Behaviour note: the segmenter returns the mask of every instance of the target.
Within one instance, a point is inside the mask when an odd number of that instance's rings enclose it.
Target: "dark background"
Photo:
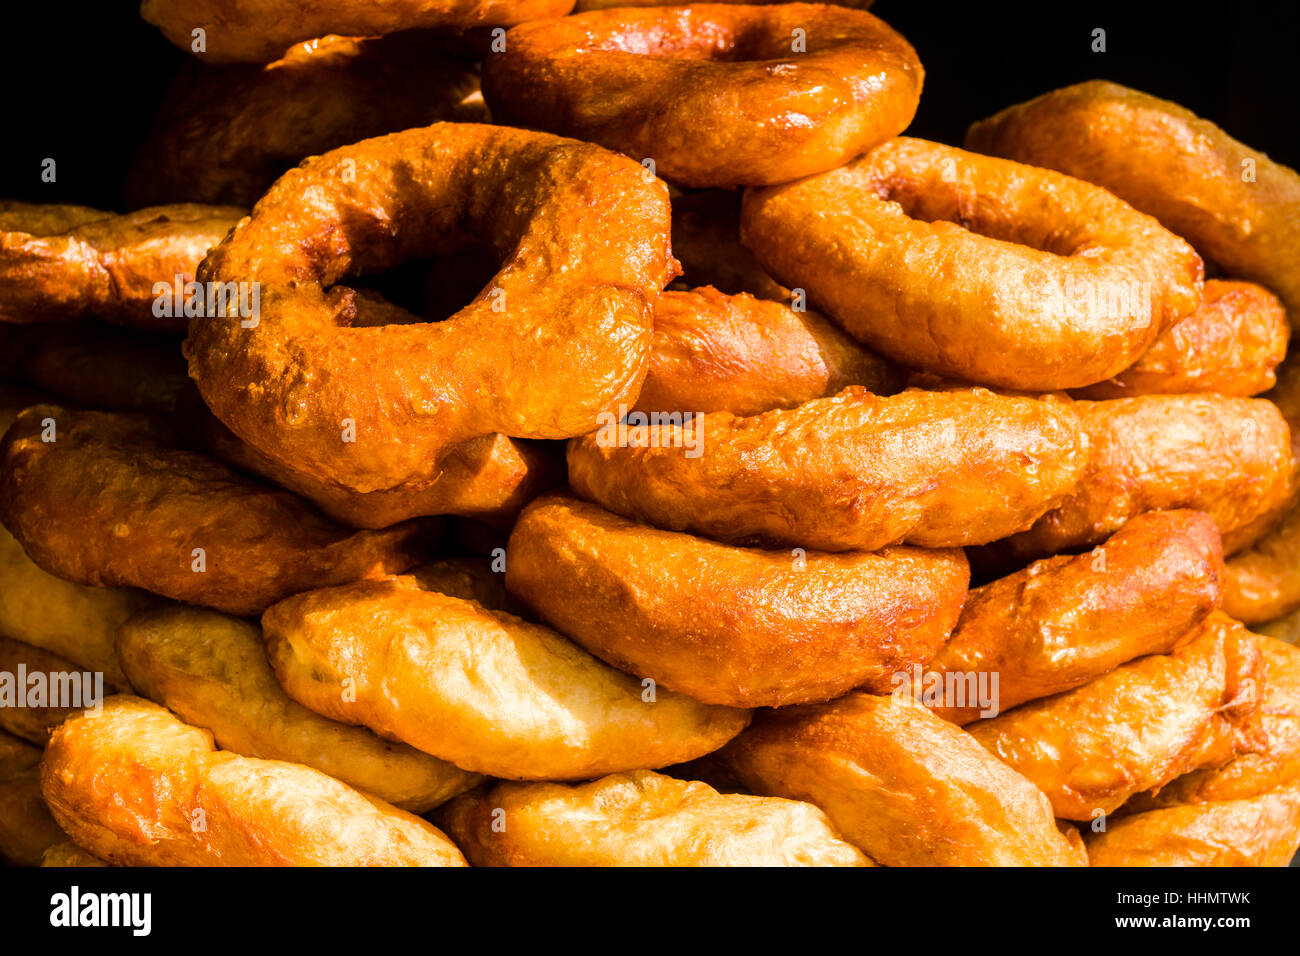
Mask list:
[[[912,0],[878,0],[873,10],[912,41],[928,73],[920,109],[910,134],[958,145],[969,122],[1054,88],[1087,79],[1105,78],[1171,99],[1222,126],[1228,133],[1293,168],[1300,165],[1300,2],[1093,2],[1081,3]],[[0,197],[123,208],[122,183],[132,154],[143,140],[163,94],[185,55],[139,18],[132,0],[76,4],[15,0],[8,5],[0,32],[1,65],[6,75],[4,139],[0,151]],[[41,160],[56,158],[58,178],[54,185],[40,182]],[[1106,29],[1107,53],[1091,53],[1092,30]],[[20,9],[28,22],[14,21]]]

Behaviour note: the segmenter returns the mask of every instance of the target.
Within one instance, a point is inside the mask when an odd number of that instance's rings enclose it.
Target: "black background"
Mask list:
[[[1300,165],[1300,4],[1294,0],[1202,3],[1192,2],[939,2],[935,0],[878,0],[873,10],[912,41],[928,73],[919,113],[908,133],[958,145],[969,122],[1058,86],[1093,78],[1109,79],[1173,100],[1216,123],[1247,144],[1294,168]],[[166,87],[186,55],[141,20],[131,0],[80,4],[10,0],[0,36],[0,66],[6,73],[0,196],[44,202],[75,202],[123,209],[122,184],[130,158],[144,138]],[[57,183],[40,182],[41,162],[46,156],[57,159]],[[1106,29],[1107,53],[1091,52],[1093,28]]]

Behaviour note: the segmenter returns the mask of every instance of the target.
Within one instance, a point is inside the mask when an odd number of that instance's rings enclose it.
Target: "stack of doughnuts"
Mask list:
[[[130,212],[0,201],[0,860],[54,866],[1286,866],[1300,843],[1300,361],[1286,354],[1300,315],[1300,177],[1177,105],[1103,81],[1056,90],[972,125],[963,148],[904,136],[920,101],[925,70],[909,42],[859,2],[674,4],[643,0],[318,4],[143,0],[141,15],[194,57],[174,83],[129,176]]]

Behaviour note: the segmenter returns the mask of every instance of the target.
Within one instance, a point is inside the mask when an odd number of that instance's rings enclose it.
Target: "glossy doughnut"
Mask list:
[[[77,845],[110,864],[147,866],[465,866],[464,857],[446,836],[422,819],[358,791],[318,771],[294,763],[249,758],[214,749],[211,733],[185,724],[163,708],[136,697],[121,695],[108,699],[101,714],[70,719],[52,737],[41,767],[41,789],[56,821]]]
[[[1087,460],[1086,443],[1068,403],[996,395],[982,389],[938,392],[911,390],[884,399],[854,386],[834,396],[742,419],[724,411],[700,416],[685,424],[654,424],[627,429],[626,440],[609,428],[569,442],[569,483],[576,493],[613,511],[665,529],[686,531],[733,543],[766,543],[831,551],[874,550],[899,542],[928,547],[954,547],[994,540],[1027,526],[1070,494]]]
[[[498,432],[517,437],[565,438],[596,428],[599,414],[635,400],[648,361],[653,302],[677,268],[669,253],[669,213],[666,186],[645,177],[639,165],[600,148],[539,133],[478,124],[438,124],[357,143],[312,159],[283,176],[199,269],[201,281],[260,282],[260,319],[195,319],[185,344],[191,374],[213,412],[242,440],[307,476],[364,492],[435,481],[443,457],[463,441]],[[504,265],[489,290],[447,322],[428,324],[377,296],[358,295],[338,281],[357,272],[374,272],[471,241],[485,241]]]
[[[1227,135],[1223,130],[1176,104],[1110,82],[1090,81],[1051,92],[972,125],[965,140],[971,149],[1057,170],[1104,187],[1134,206],[1155,217],[1232,275],[1256,281],[1276,292],[1286,306],[1293,329],[1300,319],[1300,174]]]
[[[900,363],[966,381],[1028,391],[1086,386],[1115,375],[1136,361],[1169,325],[1201,305],[1202,262],[1189,245],[1103,189],[1057,173],[917,139],[899,137],[844,167],[793,183],[745,192],[742,213],[742,239],[769,273],[785,285],[807,289],[810,301],[862,342]]]
[[[483,92],[496,122],[534,126],[602,144],[640,160],[652,159],[657,173],[677,184],[693,187],[750,185],[782,182],[834,168],[907,128],[916,110],[925,73],[910,44],[885,23],[867,12],[816,4],[790,3],[771,6],[708,4],[662,8],[603,10],[515,27],[505,37],[505,50],[484,58]]]
[[[187,325],[182,303],[168,315],[155,315],[155,283],[174,286],[179,275],[181,285],[194,280],[196,268],[209,249],[219,243],[244,212],[239,208],[188,203],[152,207],[121,215],[83,207],[40,205],[0,200],[0,322],[27,323],[94,317],[149,330],[183,332]]]
[[[360,724],[469,770],[510,779],[584,779],[632,769],[649,769],[688,760],[718,748],[747,725],[748,711],[707,705],[641,681],[604,664],[552,630],[468,600],[425,589],[414,576],[313,591],[274,605],[262,617],[269,660],[288,695],[320,714],[345,723]]]
[[[238,616],[256,614],[278,599],[311,587],[400,572],[418,563],[436,536],[436,523],[408,522],[383,531],[351,531],[330,522],[296,496],[242,477],[208,456],[177,449],[167,427],[144,416],[123,413],[78,412],[44,404],[24,410],[0,442],[0,519],[41,569],[81,585],[138,587],[176,599],[210,606]],[[42,440],[52,427],[56,441]]]
[[[950,634],[966,595],[968,570],[963,552],[899,547],[878,552],[831,554],[737,548],[643,525],[567,496],[548,496],[529,505],[517,521],[506,552],[506,586],[552,625],[609,664],[705,702],[739,707],[772,706],[827,700],[860,686],[888,693],[895,672],[927,661]]]

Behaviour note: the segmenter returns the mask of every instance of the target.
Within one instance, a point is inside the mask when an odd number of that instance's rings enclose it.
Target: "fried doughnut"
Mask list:
[[[1076,833],[1058,829],[1045,796],[1020,775],[982,750],[966,732],[939,718],[906,697],[890,698],[855,692],[832,702],[760,712],[753,724],[721,753],[742,780],[754,792],[810,802],[819,806],[843,836],[877,862],[889,866],[1072,866],[1087,865]]]
[[[502,783],[454,799],[440,814],[441,823],[475,866],[655,867],[800,866],[871,866],[872,862],[838,835],[823,812],[810,804],[776,798],[720,793],[704,783],[683,781],[647,770],[617,774],[576,786],[552,783]]]
[[[1286,354],[1290,328],[1286,314],[1277,298],[1262,287],[1248,282],[1207,280],[1204,285],[1204,304],[1169,328],[1134,364],[1111,379],[1076,391],[1080,398],[1109,399],[1151,394],[1176,394],[1194,392],[1211,392],[1232,396],[1249,397],[1269,390],[1276,383],[1274,370]]]
[[[115,689],[97,680],[95,672],[89,672],[63,657],[39,647],[0,636],[0,678],[8,687],[0,697],[0,729],[39,746],[44,746],[52,730],[69,716],[99,705],[105,694]]]
[[[128,176],[127,197],[134,206],[186,200],[251,206],[279,176],[305,158],[367,138],[441,121],[473,122],[487,120],[476,71],[468,64],[434,56],[420,39],[404,34],[388,37],[326,36],[296,44],[268,65],[216,67],[188,60],[173,83]]]
[[[175,606],[139,613],[123,626],[117,638],[118,654],[136,693],[169,709],[188,724],[211,731],[219,748],[250,757],[304,764],[402,808],[420,814],[473,787],[480,778],[405,745],[384,741],[369,731],[325,719],[292,700],[278,684],[267,661],[260,630],[251,623],[210,610]]]
[[[0,862],[16,866],[36,866],[48,848],[66,841],[66,836],[52,818],[41,794],[39,780],[39,765],[42,754],[41,749],[15,737],[0,732]]]
[[[126,689],[129,685],[117,659],[114,642],[117,628],[133,614],[158,600],[145,592],[132,589],[86,587],[48,573],[32,562],[16,539],[0,526],[0,633],[68,659],[80,669],[102,673],[108,687]]]
[[[895,672],[927,661],[953,630],[966,595],[968,568],[961,550],[935,551],[904,547],[866,553],[792,555],[789,551],[748,550],[643,525],[567,496],[550,496],[529,504],[515,525],[506,554],[506,586],[554,627],[606,662],[706,703],[740,707],[773,706],[827,700],[860,686],[888,693]]]
[[[1092,866],[1103,867],[1242,867],[1286,867],[1300,845],[1300,787],[1287,787],[1247,799],[1185,805],[1129,815],[1108,822],[1106,831],[1086,834],[1086,846]]]
[[[1213,613],[1190,641],[1168,654],[1151,655],[1126,664],[1072,691],[1029,702],[997,717],[966,726],[974,739],[1045,792],[1057,817],[1089,821],[1099,812],[1111,813],[1137,792],[1159,787],[1192,770],[1223,765],[1235,756],[1264,745],[1253,719],[1261,701],[1263,666],[1255,637],[1221,612]]]
[[[66,840],[48,847],[41,856],[39,864],[42,867],[57,867],[61,868],[78,867],[108,867],[106,863],[72,843]]]
[[[1089,462],[1073,493],[1024,532],[995,547],[1020,557],[1036,557],[1095,545],[1120,528],[1130,518],[1145,511],[1188,508],[1209,513],[1222,533],[1224,554],[1237,552],[1261,531],[1258,519],[1276,509],[1290,495],[1290,430],[1275,406],[1265,400],[1203,395],[1154,395],[1074,404],[1090,442]]]
[[[160,331],[185,331],[187,321],[183,314],[156,316],[154,283],[193,282],[197,265],[211,247],[217,245],[244,212],[239,208],[193,204],[157,206],[122,215],[79,207],[63,207],[0,200],[0,322],[29,323],[93,316],[120,324]]]
[[[742,211],[742,239],[769,273],[782,283],[807,289],[810,300],[855,337],[882,354],[904,364],[970,382],[1026,390],[1050,390],[1088,385],[1114,376],[1137,360],[1169,325],[1201,304],[1203,266],[1191,246],[1104,190],[1056,173],[912,138],[897,138],[842,168],[793,183],[745,192]]]
[[[911,390],[886,399],[854,386],[832,397],[743,419],[722,411],[697,417],[688,424],[654,424],[627,429],[627,442],[617,443],[602,430],[568,444],[569,483],[576,493],[613,511],[666,529],[687,531],[734,543],[769,543],[832,551],[875,550],[898,542],[928,547],[954,547],[994,540],[1027,526],[1071,492],[1086,462],[1086,444],[1072,409],[1064,403],[995,395],[981,389],[944,392]]]
[[[217,418],[261,452],[310,476],[365,492],[437,479],[440,459],[462,441],[498,432],[518,437],[565,438],[596,428],[599,414],[635,400],[648,361],[653,302],[677,268],[669,252],[669,211],[666,186],[643,176],[639,165],[595,146],[521,130],[473,124],[438,124],[357,143],[312,159],[283,176],[199,269],[203,281],[260,281],[260,319],[253,328],[234,318],[194,320],[186,344],[191,374]],[[448,321],[428,325],[388,303],[381,310],[417,323],[371,326],[365,313],[377,305],[336,282],[352,273],[376,271],[454,246],[477,235],[505,263],[493,287]]]
[[[186,725],[165,709],[136,697],[121,695],[108,699],[100,716],[69,719],[52,737],[41,767],[41,789],[55,819],[77,845],[110,864],[152,866],[466,866],[464,858],[449,839],[427,822],[310,768],[288,762],[254,759],[216,750],[209,732]]]
[[[307,588],[400,572],[417,564],[435,528],[424,522],[410,522],[377,532],[353,532],[332,524],[295,496],[244,478],[207,456],[174,448],[167,428],[147,417],[125,413],[77,412],[43,404],[23,411],[0,442],[0,519],[41,569],[79,584],[116,587],[131,586],[238,615],[256,614],[273,602]],[[56,441],[42,441],[51,419]]]
[[[1300,174],[1233,139],[1210,122],[1173,103],[1110,82],[1091,81],[1060,89],[1010,108],[969,128],[966,141],[969,148],[1060,171],[1100,185],[1158,220],[1232,275],[1259,282],[1280,295],[1294,328],[1300,318]]]
[[[917,109],[924,72],[912,46],[885,23],[867,12],[813,4],[789,3],[776,6],[691,5],[672,9],[613,9],[524,25],[508,31],[504,50],[484,59],[483,92],[496,122],[537,127],[591,141],[655,163],[659,175],[689,188],[779,183],[834,168],[906,129]]]
[[[1300,650],[1277,639],[1258,636],[1257,642],[1264,666],[1263,696],[1255,718],[1264,747],[1257,752],[1239,754],[1222,767],[1196,770],[1179,778],[1160,790],[1137,795],[1126,804],[1126,809],[1142,810],[1188,803],[1233,800],[1254,797],[1282,786],[1300,784]]]
[[[634,408],[641,411],[696,412],[728,411],[739,416],[754,415],[773,408],[789,408],[809,400],[831,395],[850,385],[861,385],[876,394],[893,394],[903,386],[903,372],[856,343],[816,312],[797,312],[789,306],[744,295],[729,296],[709,287],[688,291],[665,291],[655,303],[654,334],[649,371]]]
[[[741,244],[739,235],[741,197],[739,191],[705,190],[676,197],[672,200],[672,248],[683,269],[681,288],[711,285],[728,295],[749,293],[761,299],[791,302],[791,291],[778,283],[764,272],[750,251]]]
[[[225,0],[141,0],[140,17],[159,29],[171,43],[211,63],[266,63],[276,59],[293,44],[331,34],[378,36],[410,29],[433,28],[462,31],[485,26],[509,26],[534,19],[563,16],[571,10],[574,0],[363,0],[336,0],[330,3],[303,4],[295,0],[259,0],[255,2],[231,4]],[[205,48],[196,50],[192,33],[197,28],[205,29]]]
[[[345,723],[360,724],[469,770],[511,779],[579,779],[685,761],[716,749],[746,726],[748,711],[710,706],[654,687],[605,665],[552,630],[466,600],[422,588],[414,576],[313,591],[273,605],[262,617],[268,655],[277,677],[291,697],[320,714]]]
[[[7,351],[8,374],[74,405],[113,410],[140,410],[171,414],[189,381],[178,338],[95,322],[70,320],[66,322],[0,326],[0,351]]]
[[[1219,534],[1211,518],[1195,511],[1150,512],[1133,518],[1103,545],[1084,555],[1051,557],[972,591],[950,639],[924,668],[924,682],[938,688],[957,677],[963,690],[982,674],[997,675],[997,706],[1004,712],[1026,701],[1074,689],[1134,658],[1168,652],[1219,605],[1223,563]],[[913,680],[912,693],[940,716],[962,725],[982,716],[978,705],[957,706],[942,699],[932,704],[924,697],[925,685]]]
[[[512,519],[524,505],[542,491],[563,483],[563,463],[535,446],[497,433],[470,440],[455,448],[441,461],[441,473],[429,486],[400,485],[390,489],[361,493],[310,477],[267,456],[233,434],[200,402],[184,411],[202,450],[245,472],[258,476],[310,500],[327,516],[346,526],[362,529],[382,529],[414,517],[454,514],[496,521]]]

